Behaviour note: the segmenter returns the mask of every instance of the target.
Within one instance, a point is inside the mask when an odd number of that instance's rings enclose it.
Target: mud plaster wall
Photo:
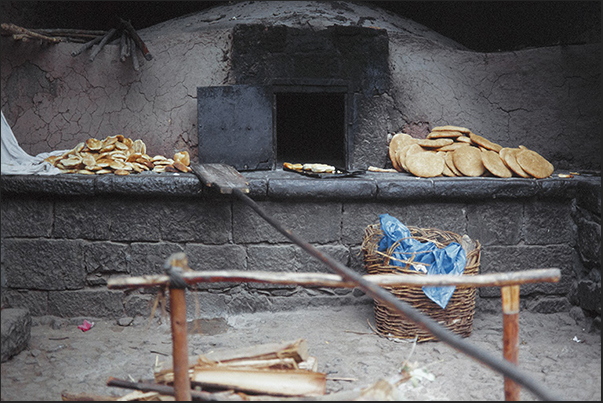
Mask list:
[[[286,7],[278,4],[240,5],[239,9],[217,8],[139,31],[155,58],[144,62],[139,73],[129,63],[119,63],[119,46],[110,44],[90,63],[86,53],[74,58],[70,55],[80,44],[41,45],[36,42],[25,43],[2,36],[2,109],[23,148],[31,154],[72,147],[90,137],[102,138],[119,133],[144,140],[150,153],[169,155],[186,148],[195,158],[197,154],[196,91],[197,86],[237,84],[231,70],[232,32],[236,24],[259,22],[267,27],[282,24],[312,32],[335,24],[346,25],[358,24],[386,30],[389,38],[389,60],[390,86],[384,91],[358,98],[353,159],[355,167],[387,166],[387,133],[404,129],[419,136],[435,125],[448,124],[462,125],[504,146],[515,147],[521,144],[536,150],[552,161],[557,169],[600,170],[600,44],[535,48],[515,52],[483,53],[469,51],[426,30],[420,30],[410,21],[386,14],[368,15],[377,11],[356,7],[335,13],[327,6],[306,2],[314,14],[303,18],[292,13],[284,20],[277,9],[265,10],[261,7]],[[229,14],[240,17],[226,21]],[[255,20],[250,17],[255,12],[260,14]]]
[[[186,150],[195,155],[198,141],[196,126],[196,86],[224,84],[228,73],[223,54],[228,51],[229,32],[206,32],[165,38],[161,37],[148,41],[156,59],[143,65],[140,72],[136,72],[131,65],[119,62],[119,46],[109,45],[90,63],[85,55],[73,58],[70,53],[79,48],[81,44],[64,44],[57,46],[41,46],[37,43],[15,42],[8,38],[2,37],[2,52],[6,55],[2,60],[2,109],[22,148],[31,154],[60,149],[69,149],[79,142],[91,137],[102,139],[109,135],[120,134],[136,139],[144,139],[149,153],[171,156],[177,151]]]

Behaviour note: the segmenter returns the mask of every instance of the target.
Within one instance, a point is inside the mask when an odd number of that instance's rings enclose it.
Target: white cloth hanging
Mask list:
[[[68,150],[60,150],[43,153],[33,156],[26,153],[19,145],[15,137],[2,112],[1,113],[1,175],[30,175],[34,174],[45,175],[54,175],[60,173],[59,169],[43,159],[53,155],[63,155]]]

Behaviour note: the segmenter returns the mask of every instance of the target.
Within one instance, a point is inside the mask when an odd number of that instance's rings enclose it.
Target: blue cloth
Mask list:
[[[403,267],[407,264],[396,260],[412,261],[426,266],[428,275],[445,274],[462,275],[466,264],[466,253],[459,243],[453,242],[440,250],[434,242],[422,242],[413,238],[407,227],[394,217],[388,214],[381,214],[380,218],[381,228],[384,235],[378,246],[378,250],[384,252],[399,241],[399,245],[392,251],[391,256],[395,259],[390,259],[390,265]],[[455,286],[428,287],[424,285],[423,291],[427,297],[443,308],[445,308],[455,289]],[[417,270],[416,265],[410,265],[413,269]]]

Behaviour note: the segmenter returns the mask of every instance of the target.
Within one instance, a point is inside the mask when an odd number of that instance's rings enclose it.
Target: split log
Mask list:
[[[213,352],[203,356],[207,360],[219,363],[227,364],[243,360],[268,360],[282,358],[289,358],[293,360],[297,363],[307,360],[309,357],[309,353],[306,339],[299,339],[293,342],[275,343],[270,343],[231,350],[225,350]]]
[[[316,359],[309,356],[306,339],[299,339],[293,342],[275,343],[270,343],[235,349],[233,350],[224,350],[212,352],[205,355],[193,356],[188,359],[189,364],[188,369],[191,375],[195,367],[214,367],[221,366],[267,368],[282,368],[305,369],[312,370],[316,369]],[[174,380],[173,373],[173,368],[170,361],[161,362],[156,368],[155,373],[155,382],[160,383],[170,383]]]
[[[381,286],[412,286],[416,287],[429,286],[442,286],[453,285],[459,287],[497,287],[542,282],[558,282],[561,275],[559,269],[554,268],[548,269],[538,269],[504,273],[493,273],[470,276],[440,275],[426,275],[390,274],[368,275],[361,276],[366,280]],[[209,282],[251,282],[314,287],[353,288],[357,285],[350,281],[344,281],[339,275],[318,273],[277,273],[265,271],[196,271],[183,273],[182,277],[189,284]],[[146,275],[138,277],[121,277],[109,279],[108,284],[108,289],[132,289],[146,287],[165,286],[169,284],[169,277],[165,275]]]
[[[208,367],[206,368],[195,368],[191,380],[191,384],[199,385],[205,388],[212,388],[281,396],[317,396],[326,394],[326,373],[303,370],[266,370],[240,369],[225,367]]]

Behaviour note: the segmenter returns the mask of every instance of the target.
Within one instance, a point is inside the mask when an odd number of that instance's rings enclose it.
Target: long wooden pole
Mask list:
[[[362,276],[363,279],[381,286],[412,286],[416,287],[453,285],[459,287],[498,287],[541,282],[558,282],[560,278],[560,270],[556,268],[549,268],[545,269],[537,269],[506,273],[493,273],[468,276],[442,275],[427,275],[389,274],[367,275]],[[344,280],[338,274],[316,273],[277,273],[265,271],[195,271],[182,273],[183,279],[189,284],[193,284],[205,282],[252,282],[315,287],[353,288],[357,286],[356,282]],[[108,280],[108,288],[113,289],[137,289],[135,288],[161,286],[169,284],[169,277],[165,275],[146,275],[137,277],[117,277]]]
[[[518,320],[519,316],[519,285],[501,287],[502,302],[503,310],[503,358],[515,365],[518,365],[519,339],[518,334],[519,324]],[[504,390],[505,400],[510,401],[516,401],[520,400],[520,385],[507,377],[504,377]]]
[[[169,293],[172,342],[174,383],[175,397],[177,401],[191,401],[191,385],[188,370],[188,352],[187,333],[185,289],[170,287]]]

